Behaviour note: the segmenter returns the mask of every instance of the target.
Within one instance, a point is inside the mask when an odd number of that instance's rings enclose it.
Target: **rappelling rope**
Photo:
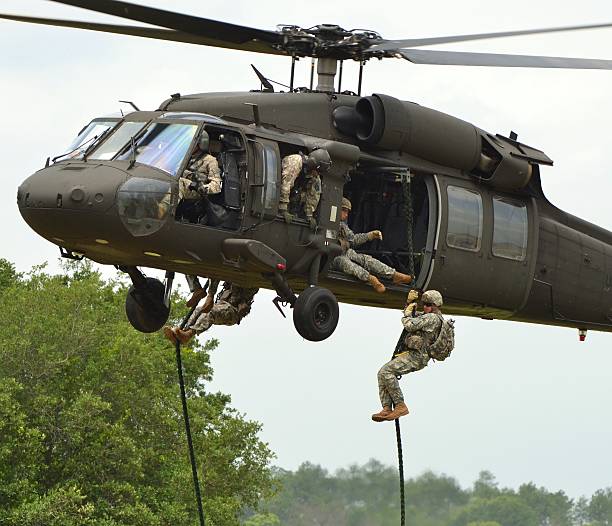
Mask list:
[[[401,180],[403,192],[404,204],[404,211],[407,229],[407,247],[409,256],[408,263],[408,270],[410,275],[414,277],[413,230],[413,220],[412,222],[413,211],[411,195],[411,176],[408,170],[401,172]],[[399,418],[395,420],[395,427],[398,455],[398,463],[400,494],[400,522],[401,526],[405,526],[405,495],[404,478],[403,451]],[[403,343],[407,332],[403,330],[397,343],[393,354],[392,359],[402,351]]]
[[[180,341],[176,339],[175,349],[176,351],[176,359],[179,381],[182,405],[184,419],[192,472],[199,517],[200,526],[205,526],[205,517],[203,509],[199,482],[193,445],[185,389],[181,356],[181,348]],[[180,327],[182,331],[195,310],[196,306],[194,306],[183,320]]]

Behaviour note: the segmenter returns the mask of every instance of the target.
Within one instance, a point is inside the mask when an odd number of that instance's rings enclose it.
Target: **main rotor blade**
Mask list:
[[[254,40],[269,44],[278,44],[282,42],[282,36],[276,32],[257,29],[174,12],[115,0],[51,0],[58,3],[78,7],[92,11],[103,13],[188,33],[222,42],[244,44]]]
[[[549,28],[491,33],[487,33],[438,37],[395,40],[387,40],[380,44],[375,45],[369,48],[368,51],[381,51],[394,50],[402,48],[411,48],[431,45],[440,44],[506,37],[540,34],[559,32],[612,27],[612,23],[606,23],[604,24],[596,24]]]
[[[400,49],[398,53],[411,62],[419,64],[478,66],[511,67],[544,68],[589,69],[597,69],[612,70],[612,60],[556,57],[540,56],[497,54],[441,51],[433,50]]]
[[[0,14],[0,18],[22,22],[46,25],[84,29],[102,32],[135,36],[163,40],[234,49],[264,53],[285,55],[283,51],[274,49],[266,44],[256,41],[252,41],[241,44],[231,43],[210,38],[206,38],[188,33],[166,29],[150,27],[105,24],[67,20],[40,18],[4,14]]]

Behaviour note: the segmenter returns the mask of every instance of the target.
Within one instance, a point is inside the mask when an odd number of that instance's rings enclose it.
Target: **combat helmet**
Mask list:
[[[343,197],[342,200],[341,208],[344,209],[348,210],[350,212],[352,208],[352,207],[351,203],[349,199],[345,197]]]
[[[327,172],[331,168],[332,162],[329,154],[326,149],[322,148],[315,147],[308,156],[312,163],[315,165],[316,169],[322,172]]]
[[[441,307],[443,304],[443,299],[441,293],[435,290],[428,290],[423,293],[420,300],[424,303],[429,303],[434,305],[437,307]]]

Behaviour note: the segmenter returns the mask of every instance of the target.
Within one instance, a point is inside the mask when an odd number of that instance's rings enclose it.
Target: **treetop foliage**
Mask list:
[[[60,275],[51,275],[41,266],[21,276],[10,262],[0,259],[0,472],[0,524],[4,526],[45,526],[191,525],[198,523],[179,393],[174,348],[158,334],[148,335],[136,332],[125,319],[124,304],[127,285],[121,281],[105,281],[89,264],[67,263]],[[259,438],[260,424],[247,420],[230,405],[230,396],[205,390],[213,374],[208,355],[218,346],[215,340],[183,347],[182,356],[194,444],[197,455],[208,525],[238,525],[241,510],[254,506],[273,493],[275,485],[269,465],[273,453]],[[183,305],[175,301],[171,309],[180,316],[186,314]]]

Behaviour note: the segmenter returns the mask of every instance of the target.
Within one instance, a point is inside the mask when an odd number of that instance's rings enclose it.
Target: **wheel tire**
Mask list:
[[[146,286],[143,290],[137,289],[132,285],[129,290],[126,299],[125,308],[127,317],[131,325],[137,330],[144,333],[152,333],[161,329],[168,319],[170,310],[164,303],[165,286],[162,282],[154,278],[146,278]]]
[[[338,323],[339,317],[338,301],[330,290],[320,287],[307,287],[298,297],[293,308],[293,317],[294,325],[298,333],[304,338],[310,341],[322,341],[329,337],[334,331]]]

